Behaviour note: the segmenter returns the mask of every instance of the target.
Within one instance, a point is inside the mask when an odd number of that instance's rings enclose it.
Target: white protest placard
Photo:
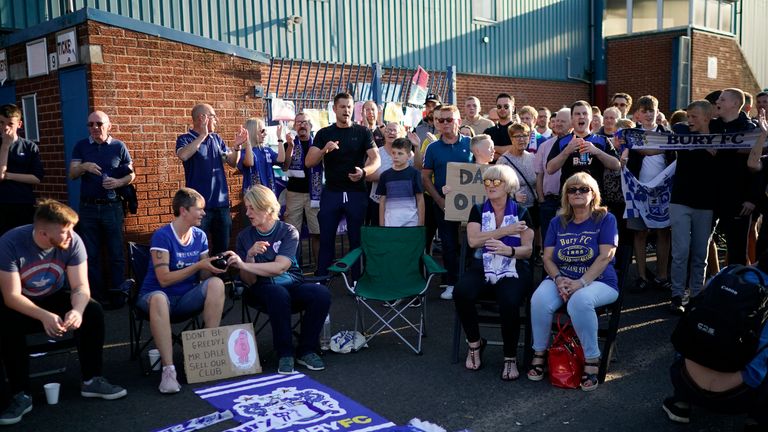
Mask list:
[[[260,363],[252,325],[248,324],[235,325],[187,331],[182,333],[185,372],[189,383],[203,382],[250,374],[261,373],[262,369]]]
[[[471,163],[460,163],[452,162],[447,164],[447,186],[451,189],[445,198],[445,220],[467,222],[472,205],[483,203],[486,197],[482,178],[483,172],[491,165],[483,165]]]

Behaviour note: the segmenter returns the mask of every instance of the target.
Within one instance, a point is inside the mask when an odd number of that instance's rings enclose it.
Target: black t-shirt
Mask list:
[[[734,215],[741,211],[743,202],[748,201],[756,203],[759,198],[759,176],[751,173],[747,167],[748,154],[741,153],[737,150],[722,149],[717,151],[714,161],[714,175],[718,178],[714,185],[714,192],[718,198],[715,204],[717,210],[723,214]],[[730,122],[725,122],[718,118],[709,122],[710,133],[727,133],[752,130],[757,127],[742,111],[737,119]]]
[[[471,207],[468,223],[472,223],[472,222],[480,224],[482,227],[482,208],[483,204],[478,204]],[[533,227],[533,222],[529,212],[527,209],[518,203],[518,219],[525,222],[528,227]],[[512,199],[511,197],[507,199]]]
[[[508,134],[508,127],[513,123],[511,122],[505,125],[501,125],[498,123],[494,126],[485,130],[483,133],[491,136],[495,146],[507,146],[511,145],[511,139]]]
[[[348,175],[355,172],[355,167],[364,167],[368,149],[376,148],[371,131],[361,125],[355,124],[348,128],[340,128],[334,124],[320,130],[314,138],[313,146],[322,150],[328,141],[338,141],[339,148],[324,155],[324,172],[326,180],[325,187],[330,191],[339,192],[366,191],[366,182],[362,179],[356,183],[349,179]]]
[[[305,167],[304,171],[305,177],[303,178],[292,177],[288,177],[287,190],[291,192],[304,193],[309,193],[310,169]],[[300,143],[302,149],[302,153],[306,159],[307,153],[309,149],[309,141],[301,141],[297,138],[294,139],[294,144]]]
[[[705,210],[710,210],[714,208],[714,202],[712,190],[716,177],[711,174],[715,171],[714,156],[706,150],[683,150],[677,151],[677,162],[674,181],[672,186],[671,203],[682,205],[696,209]],[[675,124],[672,131],[677,134],[692,134],[687,124]]]
[[[588,158],[589,162],[582,164],[580,162],[579,152],[574,152],[572,156],[567,157],[561,169],[560,190],[567,179],[577,172],[585,172],[589,174],[597,181],[601,194],[605,193],[603,182],[605,167],[601,161],[596,157],[592,156]],[[600,135],[589,134],[582,139],[593,144],[607,154],[618,159],[619,156],[611,141]],[[550,152],[547,158],[548,162],[557,157],[560,153],[574,137],[573,132],[560,138],[554,143]]]

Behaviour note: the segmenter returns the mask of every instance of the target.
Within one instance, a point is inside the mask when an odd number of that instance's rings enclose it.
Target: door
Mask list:
[[[65,157],[65,169],[67,173],[67,181],[68,201],[70,206],[79,212],[80,180],[71,180],[68,176],[68,171],[74,147],[77,142],[87,136],[86,122],[89,112],[88,112],[86,71],[83,66],[64,69],[59,69],[59,76],[61,103],[61,111],[63,130]]]

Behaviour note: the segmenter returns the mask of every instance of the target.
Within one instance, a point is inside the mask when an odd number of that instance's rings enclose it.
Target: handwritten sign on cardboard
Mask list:
[[[467,222],[472,205],[484,203],[485,197],[485,191],[482,178],[483,172],[491,165],[482,165],[471,163],[460,163],[452,162],[447,164],[447,185],[452,190],[446,195],[445,204],[445,220]]]
[[[189,383],[196,383],[258,373],[262,372],[252,325],[247,324],[241,324],[212,328],[186,331],[182,333],[185,371]]]

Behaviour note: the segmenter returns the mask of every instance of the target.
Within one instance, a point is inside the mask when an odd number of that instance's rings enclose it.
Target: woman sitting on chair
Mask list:
[[[474,206],[471,210],[467,227],[467,236],[469,247],[477,249],[470,268],[457,283],[453,294],[456,310],[466,335],[469,347],[465,367],[470,370],[478,370],[482,365],[481,356],[487,342],[480,337],[475,301],[485,292],[493,292],[499,304],[504,356],[504,365],[501,376],[501,380],[513,380],[519,377],[516,360],[520,325],[519,309],[525,299],[532,281],[532,273],[527,261],[532,252],[533,232],[529,227],[531,223],[529,213],[512,198],[519,188],[519,180],[511,167],[496,164],[485,171],[483,177],[487,199],[483,204]]]
[[[528,375],[529,380],[538,381],[544,378],[545,353],[550,341],[553,315],[563,304],[567,304],[567,310],[584,351],[586,361],[580,389],[590,391],[597,389],[600,352],[597,341],[598,322],[595,308],[616,301],[618,297],[618,279],[613,265],[614,255],[618,241],[617,224],[614,216],[603,207],[597,183],[589,174],[580,172],[567,179],[562,188],[561,209],[558,217],[552,218],[544,243],[544,269],[548,275],[534,292],[531,301],[531,316],[534,356]]]
[[[294,352],[292,341],[291,317],[293,310],[304,310],[296,362],[312,370],[323,370],[326,366],[317,353],[319,349],[319,336],[330,306],[330,293],[324,285],[305,282],[295,256],[299,245],[299,234],[293,226],[278,220],[280,205],[272,190],[262,185],[254,185],[244,195],[246,214],[252,226],[244,229],[237,235],[236,254],[229,257],[228,264],[240,270],[240,277],[248,286],[244,294],[244,300],[249,306],[266,311],[270,318],[275,349],[279,357],[278,374],[294,374]]]

